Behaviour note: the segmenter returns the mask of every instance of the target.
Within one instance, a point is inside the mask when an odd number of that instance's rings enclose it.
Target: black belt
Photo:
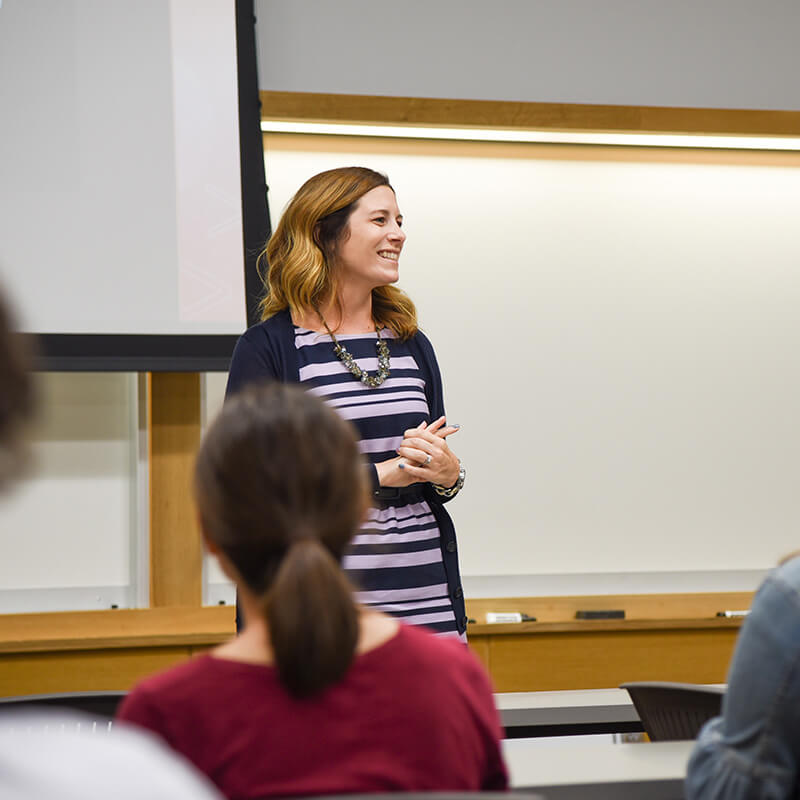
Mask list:
[[[421,498],[424,497],[424,491],[422,487],[418,485],[412,485],[405,487],[380,487],[373,491],[373,497],[384,500],[404,498],[415,495]]]

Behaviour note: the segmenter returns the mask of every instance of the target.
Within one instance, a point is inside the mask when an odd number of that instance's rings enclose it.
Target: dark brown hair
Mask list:
[[[15,322],[1,292],[0,293],[0,490],[21,472],[25,454],[21,442],[23,425],[32,418],[35,408],[34,382],[30,373],[30,355],[27,347],[21,336],[15,329]]]
[[[318,399],[294,386],[273,383],[249,388],[227,402],[203,439],[196,462],[195,485],[197,505],[206,535],[226,555],[250,591],[260,598],[281,682],[293,696],[302,697],[316,693],[344,676],[353,659],[359,631],[357,611],[349,584],[339,564],[368,504],[368,482],[353,428]]]
[[[319,173],[306,181],[290,201],[259,259],[265,291],[261,304],[262,319],[266,319],[286,308],[303,312],[317,311],[331,300],[339,302],[336,274],[332,267],[336,248],[346,232],[350,216],[361,198],[375,187],[386,186],[393,190],[387,176],[365,167],[342,167]],[[373,316],[377,322],[390,328],[401,339],[406,340],[417,332],[416,308],[411,298],[396,286],[386,285],[372,290]]]

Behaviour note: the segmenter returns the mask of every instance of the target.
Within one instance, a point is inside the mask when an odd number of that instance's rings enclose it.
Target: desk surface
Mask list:
[[[520,738],[542,736],[575,735],[643,731],[642,724],[626,690],[618,689],[595,689],[587,690],[499,693],[495,694],[495,700],[507,738]]]
[[[629,796],[654,797],[681,796],[682,781],[685,777],[687,764],[694,742],[690,741],[623,744],[595,740],[587,741],[566,738],[557,740],[525,739],[504,740],[503,751],[509,770],[512,788],[540,791],[544,796],[586,796],[585,790],[579,791],[580,787],[593,786],[593,797],[603,796],[601,788],[614,786],[618,794],[620,786],[629,785],[634,792]],[[554,789],[548,795],[548,786]]]
[[[639,732],[645,730],[627,691],[623,689],[575,690],[507,693],[496,693],[494,697],[506,738],[529,738],[534,737]],[[724,689],[727,684],[708,684]]]

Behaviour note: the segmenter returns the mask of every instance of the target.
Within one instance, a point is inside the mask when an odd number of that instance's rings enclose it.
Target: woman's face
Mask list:
[[[341,279],[351,287],[360,286],[369,291],[374,288],[396,282],[399,276],[399,257],[406,237],[401,228],[402,220],[393,190],[387,186],[380,186],[371,190],[360,198],[350,216],[342,238],[336,248],[335,263],[340,272]]]

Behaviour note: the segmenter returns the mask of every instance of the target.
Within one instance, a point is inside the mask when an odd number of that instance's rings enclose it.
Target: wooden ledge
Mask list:
[[[470,623],[467,629],[467,635],[547,634],[552,633],[585,633],[613,631],[675,630],[740,628],[743,618],[713,618],[674,619],[580,620],[557,622],[527,622],[504,624]]]
[[[135,647],[202,645],[214,645],[225,641],[235,634],[235,610],[230,606],[208,607],[176,607],[0,615],[0,653],[24,653],[50,651],[116,649]]]
[[[544,623],[570,624],[573,631],[598,630],[598,623],[621,625],[620,629],[631,629],[632,623],[641,623],[651,628],[662,622],[673,628],[678,624],[687,627],[691,621],[710,628],[731,621],[716,617],[717,612],[725,610],[743,610],[751,607],[753,592],[720,592],[716,593],[672,593],[492,598],[468,598],[466,602],[467,616],[479,624],[470,626],[469,631],[484,633],[498,632],[501,626],[504,632],[522,632],[520,626],[533,625],[535,630],[541,631]],[[484,624],[487,612],[518,612],[536,618],[537,623],[517,623],[507,626]],[[625,620],[576,620],[576,613],[580,610],[595,611],[620,609],[625,611]]]

